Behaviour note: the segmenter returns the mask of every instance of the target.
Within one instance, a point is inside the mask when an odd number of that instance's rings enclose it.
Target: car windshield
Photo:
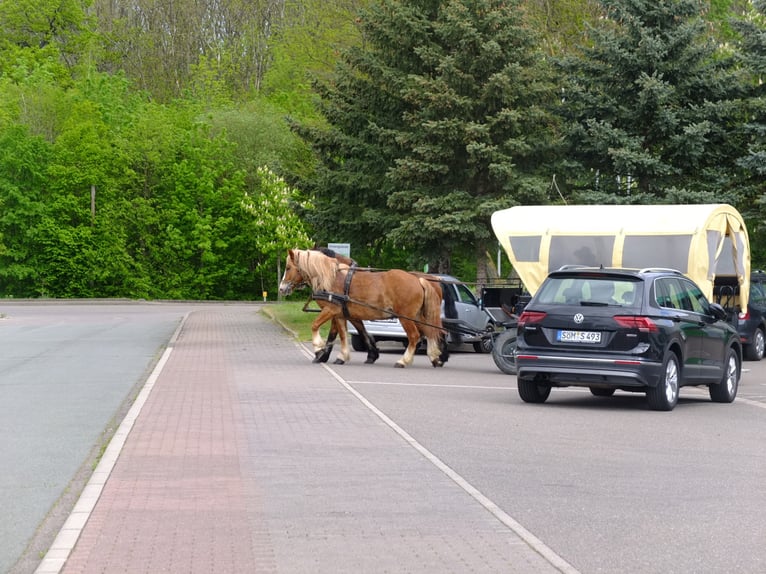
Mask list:
[[[551,277],[542,285],[537,297],[537,302],[547,304],[607,306],[612,305],[627,307],[640,307],[642,294],[641,282],[622,277],[602,276],[563,276]]]

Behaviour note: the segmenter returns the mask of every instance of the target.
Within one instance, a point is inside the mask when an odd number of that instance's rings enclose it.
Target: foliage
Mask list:
[[[15,99],[6,129],[0,129],[0,198],[5,208],[0,218],[3,249],[0,253],[0,293],[7,296],[184,298],[189,299],[259,299],[262,288],[255,287],[266,265],[275,267],[284,250],[296,242],[308,243],[305,232],[293,212],[293,206],[276,193],[285,189],[269,172],[248,171],[236,165],[235,144],[225,138],[225,131],[212,129],[195,105],[165,107],[134,96],[124,78],[93,73],[87,79],[74,81],[71,89],[61,90],[49,85],[18,86],[3,91],[6,102]],[[257,220],[243,205],[255,199],[262,207]],[[34,91],[56,93],[54,97],[26,98]],[[22,121],[32,117],[36,135]],[[268,272],[268,288],[277,280]]]
[[[407,246],[436,269],[448,271],[450,255],[469,244],[481,251],[490,237],[488,217],[496,208],[514,203],[540,201],[547,187],[547,163],[553,152],[554,121],[544,107],[554,95],[534,33],[524,23],[519,3],[490,0],[452,1],[431,3],[389,0],[374,4],[360,17],[365,46],[351,49],[342,56],[333,81],[317,85],[328,128],[304,128],[301,132],[313,145],[321,160],[310,189],[315,195],[314,225],[327,234],[372,246],[389,241],[399,247]]]
[[[347,241],[361,266],[447,269],[470,282],[495,255],[488,215],[499,206],[548,201],[627,202],[732,202],[746,215],[755,266],[766,262],[766,190],[765,17],[763,0],[603,0],[311,0],[203,1],[24,0],[0,3],[0,296],[260,299],[262,290],[274,294],[286,248]]]
[[[561,69],[567,79],[561,111],[567,125],[569,180],[573,199],[586,202],[632,202],[655,203],[671,200],[685,202],[738,200],[737,185],[738,173],[731,160],[741,152],[742,140],[736,129],[742,110],[737,101],[741,84],[733,59],[721,51],[708,33],[698,0],[604,0],[605,22],[591,29],[592,43],[584,47],[582,53],[561,60]]]
[[[751,78],[747,88],[746,97],[748,121],[742,126],[746,139],[747,148],[745,153],[737,160],[737,164],[749,175],[743,186],[746,199],[743,203],[743,214],[747,219],[751,242],[753,262],[761,268],[766,267],[766,218],[763,211],[766,206],[766,128],[766,87],[763,81],[766,74],[766,3],[762,0],[755,0],[749,13],[733,22],[733,27],[740,33],[739,54],[743,66],[751,72]]]
[[[579,45],[586,41],[587,24],[596,24],[601,13],[599,2],[595,0],[528,0],[523,4],[529,15],[529,21],[544,41],[546,54],[555,55],[563,55],[577,50]]]

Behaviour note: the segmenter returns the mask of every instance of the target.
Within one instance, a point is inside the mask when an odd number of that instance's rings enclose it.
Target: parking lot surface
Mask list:
[[[354,352],[350,365],[313,365],[310,352],[252,306],[184,307],[171,328],[161,327],[170,344],[153,359],[138,360],[152,367],[85,489],[33,568],[18,572],[473,572],[766,572],[763,489],[766,394],[764,363],[746,363],[739,397],[732,405],[711,404],[705,390],[685,389],[673,413],[649,412],[642,395],[619,394],[602,400],[580,390],[555,390],[545,405],[524,405],[516,394],[514,377],[499,373],[488,355],[455,352],[443,369],[433,369],[422,354],[408,369],[393,369],[402,347],[387,349],[375,365],[363,365],[364,354]]]

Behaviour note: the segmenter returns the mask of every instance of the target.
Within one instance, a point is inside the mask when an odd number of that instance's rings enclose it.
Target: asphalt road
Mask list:
[[[683,388],[678,406],[670,414],[648,410],[643,395],[620,393],[611,398],[597,398],[580,389],[554,390],[545,405],[526,405],[517,396],[514,377],[499,372],[488,354],[454,353],[444,368],[433,369],[424,355],[416,355],[413,367],[393,369],[402,347],[390,345],[375,365],[364,365],[363,353],[353,353],[351,364],[330,367],[336,376],[477,490],[582,573],[766,572],[766,413],[766,362],[746,362],[738,399],[729,405],[711,403],[705,390]],[[37,528],[66,504],[67,491],[77,490],[71,481],[86,472],[124,407],[140,386],[185,313],[198,306],[182,304],[90,304],[82,305],[0,305],[0,327],[0,517],[0,573],[12,566]],[[295,361],[309,360],[298,354]]]

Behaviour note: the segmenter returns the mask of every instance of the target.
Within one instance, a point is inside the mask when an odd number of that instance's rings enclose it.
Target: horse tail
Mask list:
[[[423,328],[424,334],[429,338],[438,338],[442,328],[441,314],[442,290],[426,278],[422,277],[419,280],[423,289],[424,295],[423,305],[421,309],[420,314],[424,323]]]
[[[434,366],[441,366],[448,360],[449,354],[446,341],[446,332],[442,326],[441,309],[443,294],[447,290],[443,288],[440,282],[421,276],[419,280],[424,290],[424,300],[421,314],[424,325],[420,328],[428,341],[429,355]]]

